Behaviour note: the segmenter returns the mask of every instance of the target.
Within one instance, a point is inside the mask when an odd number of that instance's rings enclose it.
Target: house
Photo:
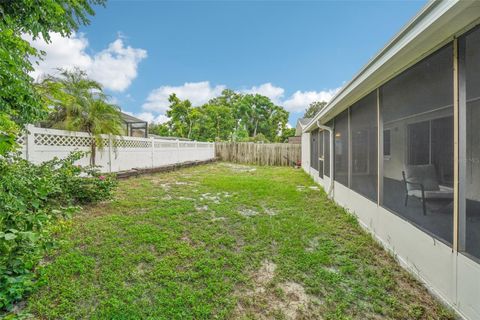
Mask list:
[[[148,137],[148,122],[145,121],[137,118],[125,113],[121,112],[121,117],[125,124],[125,136],[144,137]]]
[[[361,225],[398,258],[399,262],[425,284],[427,288],[466,319],[480,319],[480,25],[480,1],[439,0],[430,2],[348,83],[332,99],[316,116],[300,126],[302,138],[302,168],[316,180],[335,201],[356,215]]]
[[[301,118],[297,120],[295,135],[296,136],[301,136],[304,128],[310,121],[311,123],[312,118]]]
[[[301,144],[301,136],[290,136],[292,137],[288,137],[288,143],[291,144]]]
[[[303,126],[307,124],[311,121],[311,118],[301,118],[297,120],[297,122],[295,130],[295,136],[289,137],[288,139],[288,143],[291,144],[300,144],[302,143],[302,139],[301,138],[303,130]]]

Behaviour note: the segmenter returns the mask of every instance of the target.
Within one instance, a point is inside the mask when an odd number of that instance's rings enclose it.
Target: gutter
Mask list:
[[[333,181],[334,153],[333,148],[334,144],[334,140],[333,129],[330,127],[320,124],[319,120],[317,120],[316,123],[319,129],[326,130],[329,132],[330,141],[329,146],[329,153],[330,157],[329,161],[330,165],[330,180],[329,185],[327,189],[327,196],[330,198],[334,197],[333,196],[333,191],[334,185]]]

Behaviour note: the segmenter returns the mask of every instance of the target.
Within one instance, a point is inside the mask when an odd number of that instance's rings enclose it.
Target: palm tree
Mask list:
[[[73,71],[61,70],[60,76],[48,76],[39,84],[38,89],[52,110],[48,120],[48,126],[67,130],[88,132],[92,138],[90,147],[91,149],[90,164],[94,167],[95,163],[96,148],[103,149],[103,143],[102,134],[120,135],[124,132],[123,123],[119,107],[108,102],[108,96],[104,94],[102,87],[99,83],[88,78],[85,72],[75,68]]]

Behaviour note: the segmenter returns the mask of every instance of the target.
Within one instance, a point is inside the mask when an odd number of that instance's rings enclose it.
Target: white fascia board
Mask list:
[[[303,127],[304,131],[310,131],[315,128],[317,120],[324,123],[399,73],[415,63],[425,56],[453,39],[456,34],[480,18],[480,2],[455,0],[441,0],[437,1],[430,1],[392,40],[372,59],[367,64],[355,77],[336,94],[323,110],[312,119],[307,125]]]

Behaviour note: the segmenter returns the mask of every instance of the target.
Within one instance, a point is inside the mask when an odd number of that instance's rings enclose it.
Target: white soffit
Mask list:
[[[480,1],[444,0],[430,1],[394,38],[372,59],[366,65],[358,74],[337,93],[323,110],[304,127],[304,131],[310,131],[316,127],[316,122],[319,118],[321,123],[325,123],[363,97],[406,69],[449,42],[475,24],[480,18]]]

